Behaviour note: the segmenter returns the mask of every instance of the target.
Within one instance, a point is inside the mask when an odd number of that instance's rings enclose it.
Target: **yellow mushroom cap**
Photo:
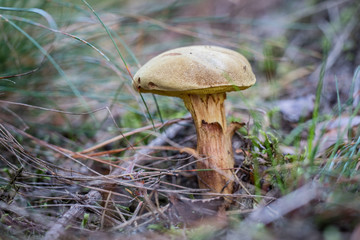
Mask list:
[[[250,87],[254,84],[256,80],[249,63],[245,57],[237,52],[220,47],[212,46],[188,46],[167,51],[153,58],[140,68],[134,77],[133,83],[133,87],[141,92],[145,92],[171,96],[180,96],[186,94],[209,94],[233,91],[242,90]]]

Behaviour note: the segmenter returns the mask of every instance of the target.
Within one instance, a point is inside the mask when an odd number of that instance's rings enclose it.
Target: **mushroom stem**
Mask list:
[[[197,162],[197,169],[204,169],[204,171],[198,171],[199,184],[201,188],[210,188],[212,192],[228,194],[232,194],[233,188],[233,173],[232,169],[234,166],[233,154],[231,140],[234,132],[238,127],[235,125],[231,125],[229,129],[228,128],[225,116],[224,103],[226,97],[226,93],[218,93],[214,94],[206,94],[202,95],[188,94],[182,96],[185,105],[192,115],[197,133],[197,153],[205,158]]]

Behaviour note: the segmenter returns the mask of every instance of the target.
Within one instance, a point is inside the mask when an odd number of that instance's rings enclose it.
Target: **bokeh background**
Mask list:
[[[9,204],[47,217],[54,223],[75,201],[72,193],[86,194],[89,190],[81,180],[72,180],[66,177],[73,171],[84,176],[93,176],[91,169],[106,175],[113,170],[109,163],[117,164],[132,157],[137,152],[130,147],[146,146],[163,132],[149,128],[119,141],[114,141],[98,149],[104,151],[124,148],[115,154],[109,153],[99,158],[103,163],[93,159],[69,158],[75,152],[82,151],[104,141],[145,126],[150,126],[187,116],[187,111],[180,99],[144,94],[140,96],[131,86],[132,76],[148,60],[166,50],[191,45],[217,45],[240,52],[248,59],[257,78],[257,84],[246,91],[229,93],[226,105],[229,120],[245,122],[248,127],[240,131],[246,139],[239,138],[235,145],[243,149],[252,140],[252,147],[248,154],[239,149],[238,164],[240,168],[246,159],[258,160],[254,167],[250,162],[250,171],[243,180],[254,187],[253,192],[264,196],[271,190],[260,185],[268,181],[272,189],[279,189],[273,196],[280,197],[293,191],[311,179],[321,179],[328,184],[335,179],[346,178],[348,198],[358,199],[358,142],[360,71],[360,49],[359,0],[316,0],[296,1],[274,0],[183,0],[179,1],[161,0],[139,1],[107,0],[101,1],[29,0],[25,1],[0,0],[0,124],[1,128],[0,167],[2,230],[12,237],[39,237],[46,233],[50,226],[42,227],[33,215],[27,215],[26,224],[19,220],[19,212],[5,210]],[[307,221],[295,221],[285,232],[273,226],[261,228],[266,237],[275,239],[280,236],[312,236],[316,239],[337,239],[354,236],[360,214],[357,210],[350,214],[341,208],[336,216],[325,217],[320,209],[320,224],[316,225],[312,210],[296,216]],[[145,223],[141,229],[130,223],[132,233],[147,232],[163,233],[172,227],[154,217],[151,228]],[[193,148],[195,132],[188,121],[188,128],[171,140]],[[135,189],[122,191],[133,197],[131,204],[120,198],[130,220],[137,208],[134,199]],[[106,231],[106,224],[99,224],[95,218],[83,228],[93,233]],[[283,165],[291,171],[281,176],[267,172],[268,166]],[[184,175],[175,184],[194,182],[190,187],[197,188],[196,175]],[[215,227],[224,231],[213,236],[236,236],[230,234],[231,223]],[[171,169],[173,162],[164,163],[160,161],[156,168]],[[169,195],[164,194],[159,204],[167,204]],[[155,156],[169,157],[168,152],[158,151]],[[302,234],[295,230],[300,227],[309,227]],[[235,219],[243,219],[245,215],[240,210]],[[206,236],[207,231],[199,230],[195,235]],[[85,221],[78,218],[74,230]],[[338,234],[339,238],[327,238],[333,234]],[[333,217],[335,223],[326,220]],[[331,191],[343,193],[341,189]]]

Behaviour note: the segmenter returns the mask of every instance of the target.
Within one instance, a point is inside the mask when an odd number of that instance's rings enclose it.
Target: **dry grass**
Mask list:
[[[245,239],[359,239],[359,130],[359,48],[358,3],[352,0],[304,2],[272,1],[174,1],[84,1],[32,0],[0,3],[0,90],[0,223],[1,239],[89,239],[101,237],[105,239],[147,238],[166,239],[237,239],[240,235]],[[176,47],[197,44],[213,44],[237,50],[248,58],[257,77],[257,85],[243,93],[230,93],[227,102],[228,119],[247,123],[233,138],[236,166],[234,179],[238,188],[233,195],[212,194],[212,198],[205,200],[201,197],[210,195],[206,189],[198,189],[195,164],[201,157],[195,153],[196,133],[181,101],[160,96],[140,95],[131,88],[132,74],[147,60],[161,52]],[[231,196],[235,201],[227,211],[217,211],[224,199]]]

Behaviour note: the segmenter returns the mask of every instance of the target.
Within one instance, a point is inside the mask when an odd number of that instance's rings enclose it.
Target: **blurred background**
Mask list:
[[[88,159],[70,159],[66,154],[82,151],[107,140],[131,131],[188,116],[181,99],[145,94],[141,96],[131,87],[132,77],[140,67],[153,57],[170,49],[192,45],[216,45],[238,51],[249,60],[257,79],[256,85],[246,91],[229,93],[226,105],[228,119],[248,123],[248,128],[241,133],[253,137],[250,158],[265,160],[251,170],[262,171],[273,165],[319,160],[316,171],[305,166],[289,165],[293,172],[280,180],[270,180],[273,189],[280,189],[278,197],[290,192],[311,178],[323,172],[327,165],[333,177],[358,177],[357,148],[360,77],[360,49],[359,0],[316,0],[296,1],[274,0],[183,0],[179,1],[169,0],[130,1],[120,0],[88,1],[42,0],[0,0],[0,125],[1,129],[0,152],[0,183],[3,188],[1,198],[3,202],[21,207],[37,206],[34,211],[51,217],[53,222],[69,207],[63,204],[76,202],[68,192],[85,194],[89,191],[81,184],[54,180],[74,170],[86,175],[92,175],[90,168],[106,175],[112,168],[103,162],[116,164],[134,155],[133,151],[124,150],[101,157],[102,163]],[[0,230],[12,225],[15,230],[6,230],[10,236],[41,236],[47,231],[46,227],[39,227],[33,217],[23,226],[13,212],[6,212],[1,204],[2,221]],[[120,141],[114,141],[98,149],[103,151],[147,145],[162,132],[141,132]],[[194,146],[194,137],[187,141],[187,137],[195,135],[194,129],[188,129],[176,138],[184,145]],[[328,234],[324,229],[330,224],[321,222],[321,227],[311,227],[308,233],[320,238]],[[253,175],[259,180],[243,180],[255,186],[267,178],[276,179],[261,172]],[[349,237],[357,225],[359,214],[357,209],[351,225],[343,236]],[[262,146],[267,141],[276,145],[276,152],[266,152],[270,147]],[[124,203],[128,208],[129,220],[136,209],[133,205]],[[332,159],[340,162],[345,154],[350,160],[337,166]],[[275,232],[267,234],[275,239],[282,234]],[[333,227],[330,231],[343,231],[342,227]],[[266,159],[272,154],[289,158],[277,157]],[[265,192],[253,191],[265,195],[268,191],[258,185]],[[45,203],[54,205],[49,209],[44,208]],[[351,185],[355,195],[359,188]],[[96,221],[89,229],[97,229]],[[243,154],[238,163],[246,159]],[[194,173],[189,178],[196,181]],[[175,182],[180,185],[186,180]],[[169,202],[164,196],[163,203]],[[169,164],[161,167],[169,168]]]
[[[161,52],[177,47],[200,44],[217,45],[238,51],[248,58],[257,77],[257,85],[244,93],[243,101],[239,100],[239,93],[233,93],[230,98],[235,108],[248,104],[272,109],[274,100],[300,98],[311,103],[311,96],[315,96],[322,64],[326,69],[322,92],[322,109],[329,111],[338,102],[337,91],[341,102],[346,101],[354,91],[352,87],[354,73],[360,58],[358,49],[357,18],[358,3],[354,1],[245,1],[101,1],[88,1],[98,16],[94,15],[85,3],[68,1],[3,1],[1,13],[3,17],[1,22],[2,34],[1,55],[1,85],[2,99],[76,113],[84,112],[108,106],[120,127],[138,127],[149,120],[139,96],[130,88],[131,78],[125,64],[133,75],[141,65]],[[109,131],[111,135],[115,124],[104,124],[104,121],[112,121],[104,110],[91,114],[76,116],[4,104],[3,117],[10,118],[13,124],[29,126],[29,131],[45,131],[50,140],[65,131],[80,144],[86,144],[102,128],[101,134]],[[180,100],[158,97],[161,112],[165,118],[182,115],[186,112]],[[159,118],[152,96],[144,96],[154,120]],[[8,112],[22,112],[20,119]]]

